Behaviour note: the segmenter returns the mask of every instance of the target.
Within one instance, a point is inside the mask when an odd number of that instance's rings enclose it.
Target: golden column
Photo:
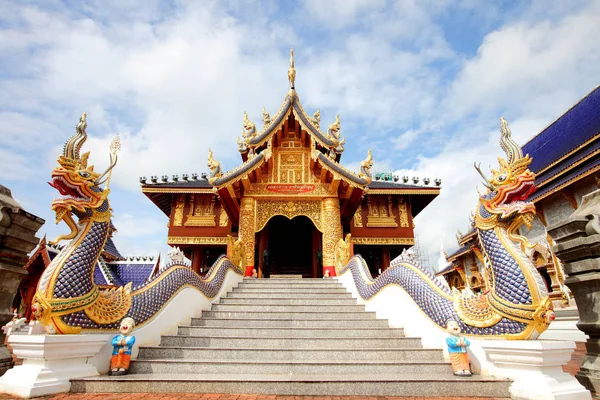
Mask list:
[[[254,268],[255,236],[255,210],[256,204],[254,198],[243,197],[241,201],[240,214],[239,237],[242,241],[245,247],[246,261],[246,267],[245,276],[251,276]]]
[[[335,276],[335,247],[337,243],[342,237],[342,231],[339,200],[338,198],[325,198],[323,201],[323,224],[323,237],[322,241],[323,245],[322,257],[323,263],[323,274],[325,274],[328,269],[330,276]]]

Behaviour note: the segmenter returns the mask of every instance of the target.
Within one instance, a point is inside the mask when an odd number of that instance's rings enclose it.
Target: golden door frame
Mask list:
[[[317,230],[323,234],[323,266],[333,268],[335,243],[342,237],[339,202],[339,198],[301,199],[296,200],[286,199],[257,199],[250,197],[243,197],[241,203],[239,236],[244,243],[247,257],[247,264],[246,273],[251,275],[254,268],[255,234],[263,229],[272,217],[280,215],[292,219],[297,216],[306,216],[312,221]]]

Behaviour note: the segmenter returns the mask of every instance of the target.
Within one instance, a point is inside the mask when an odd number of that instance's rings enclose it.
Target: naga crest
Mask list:
[[[535,205],[531,202],[527,201],[528,197],[536,190],[535,183],[535,175],[528,168],[532,160],[528,155],[523,156],[522,150],[511,137],[511,132],[506,120],[501,118],[501,135],[500,144],[508,159],[498,158],[499,170],[491,169],[492,176],[489,180],[482,172],[479,166],[475,165],[476,169],[484,179],[484,184],[487,189],[487,193],[480,197],[479,206],[475,218],[476,225],[483,229],[489,229],[500,223],[506,223],[514,221],[519,225],[523,223],[530,227],[535,213]]]
[[[367,158],[360,163],[360,170],[359,177],[362,178],[366,179],[369,183],[371,182],[372,178],[370,170],[373,165],[373,162],[372,151],[370,148],[368,152]]]
[[[52,180],[48,183],[63,196],[53,201],[52,208],[56,214],[56,224],[64,220],[71,229],[70,234],[59,236],[51,245],[63,239],[70,239],[76,236],[78,232],[77,225],[70,214],[75,213],[79,218],[81,222],[88,219],[93,219],[97,221],[108,221],[110,217],[110,211],[107,198],[109,193],[108,184],[112,170],[117,161],[117,152],[120,148],[119,137],[115,138],[111,144],[110,164],[107,170],[101,174],[94,171],[94,165],[88,166],[89,151],[80,155],[81,148],[87,138],[86,127],[87,129],[86,114],[85,112],[76,126],[76,133],[67,140],[63,149],[63,154],[58,157],[58,166],[52,170]],[[100,186],[106,182],[105,188]]]

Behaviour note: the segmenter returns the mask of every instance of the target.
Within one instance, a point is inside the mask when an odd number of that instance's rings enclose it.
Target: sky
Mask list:
[[[442,240],[448,253],[457,248],[456,229],[467,230],[469,213],[476,207],[479,178],[472,162],[494,166],[502,153],[499,146],[499,120],[503,115],[509,122],[516,142],[524,144],[600,83],[600,1],[518,1],[434,0],[177,1],[97,0],[69,1],[0,1],[0,183],[12,189],[13,196],[26,210],[47,220],[38,235],[53,238],[69,230],[63,225],[56,226],[50,205],[57,193],[47,184],[65,140],[72,134],[82,112],[88,112],[88,139],[82,151],[91,151],[90,161],[100,171],[109,164],[109,142],[118,134],[123,145],[112,177],[110,198],[117,230],[114,240],[123,255],[153,255],[166,251],[167,217],[140,192],[139,176],[205,173],[208,147],[227,171],[241,163],[235,139],[241,133],[244,110],[260,126],[262,107],[276,114],[288,90],[287,73],[290,47],[294,48],[297,74],[295,88],[309,115],[320,107],[322,126],[332,123],[339,112],[346,144],[341,164],[357,171],[369,148],[373,148],[374,171],[392,171],[404,175],[443,179],[441,194],[414,220],[421,245],[435,264]]]

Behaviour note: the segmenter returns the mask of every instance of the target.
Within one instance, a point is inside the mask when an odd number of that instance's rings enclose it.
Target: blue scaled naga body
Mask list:
[[[342,256],[335,261],[339,268],[338,275],[351,273],[359,294],[365,300],[371,299],[388,285],[398,285],[404,289],[420,309],[430,320],[441,328],[445,328],[448,320],[456,320],[465,335],[487,338],[512,339],[535,339],[546,329],[555,316],[544,281],[525,252],[533,246],[518,231],[523,225],[530,226],[535,214],[535,206],[526,200],[535,190],[535,175],[527,168],[532,160],[528,155],[523,156],[521,149],[514,141],[506,121],[502,118],[500,144],[507,156],[506,160],[499,158],[499,170],[492,170],[493,176],[489,179],[476,167],[485,180],[486,194],[480,195],[474,222],[484,263],[484,276],[489,290],[483,294],[476,294],[468,290],[461,292],[450,290],[437,282],[429,271],[406,257],[400,256],[377,279],[373,280],[364,260],[358,255],[346,262],[349,258],[348,245],[341,239],[337,248]]]
[[[74,334],[84,332],[107,332],[118,331],[120,320],[131,316],[139,327],[152,320],[176,294],[186,287],[193,287],[210,299],[217,295],[229,270],[241,275],[241,270],[226,257],[221,257],[208,272],[206,279],[202,279],[186,265],[173,263],[159,272],[149,281],[136,287],[131,284],[116,288],[101,288],[93,281],[94,270],[108,237],[112,232],[111,221],[112,211],[108,200],[110,175],[117,161],[117,152],[120,145],[117,138],[111,145],[111,164],[103,174],[96,173],[93,166],[88,166],[89,153],[80,154],[81,148],[87,138],[85,112],[76,127],[76,133],[68,139],[58,160],[58,166],[53,169],[51,185],[63,196],[52,203],[52,208],[56,214],[56,223],[64,221],[72,231],[56,239],[69,241],[42,274],[33,300],[32,312],[49,333]]]

